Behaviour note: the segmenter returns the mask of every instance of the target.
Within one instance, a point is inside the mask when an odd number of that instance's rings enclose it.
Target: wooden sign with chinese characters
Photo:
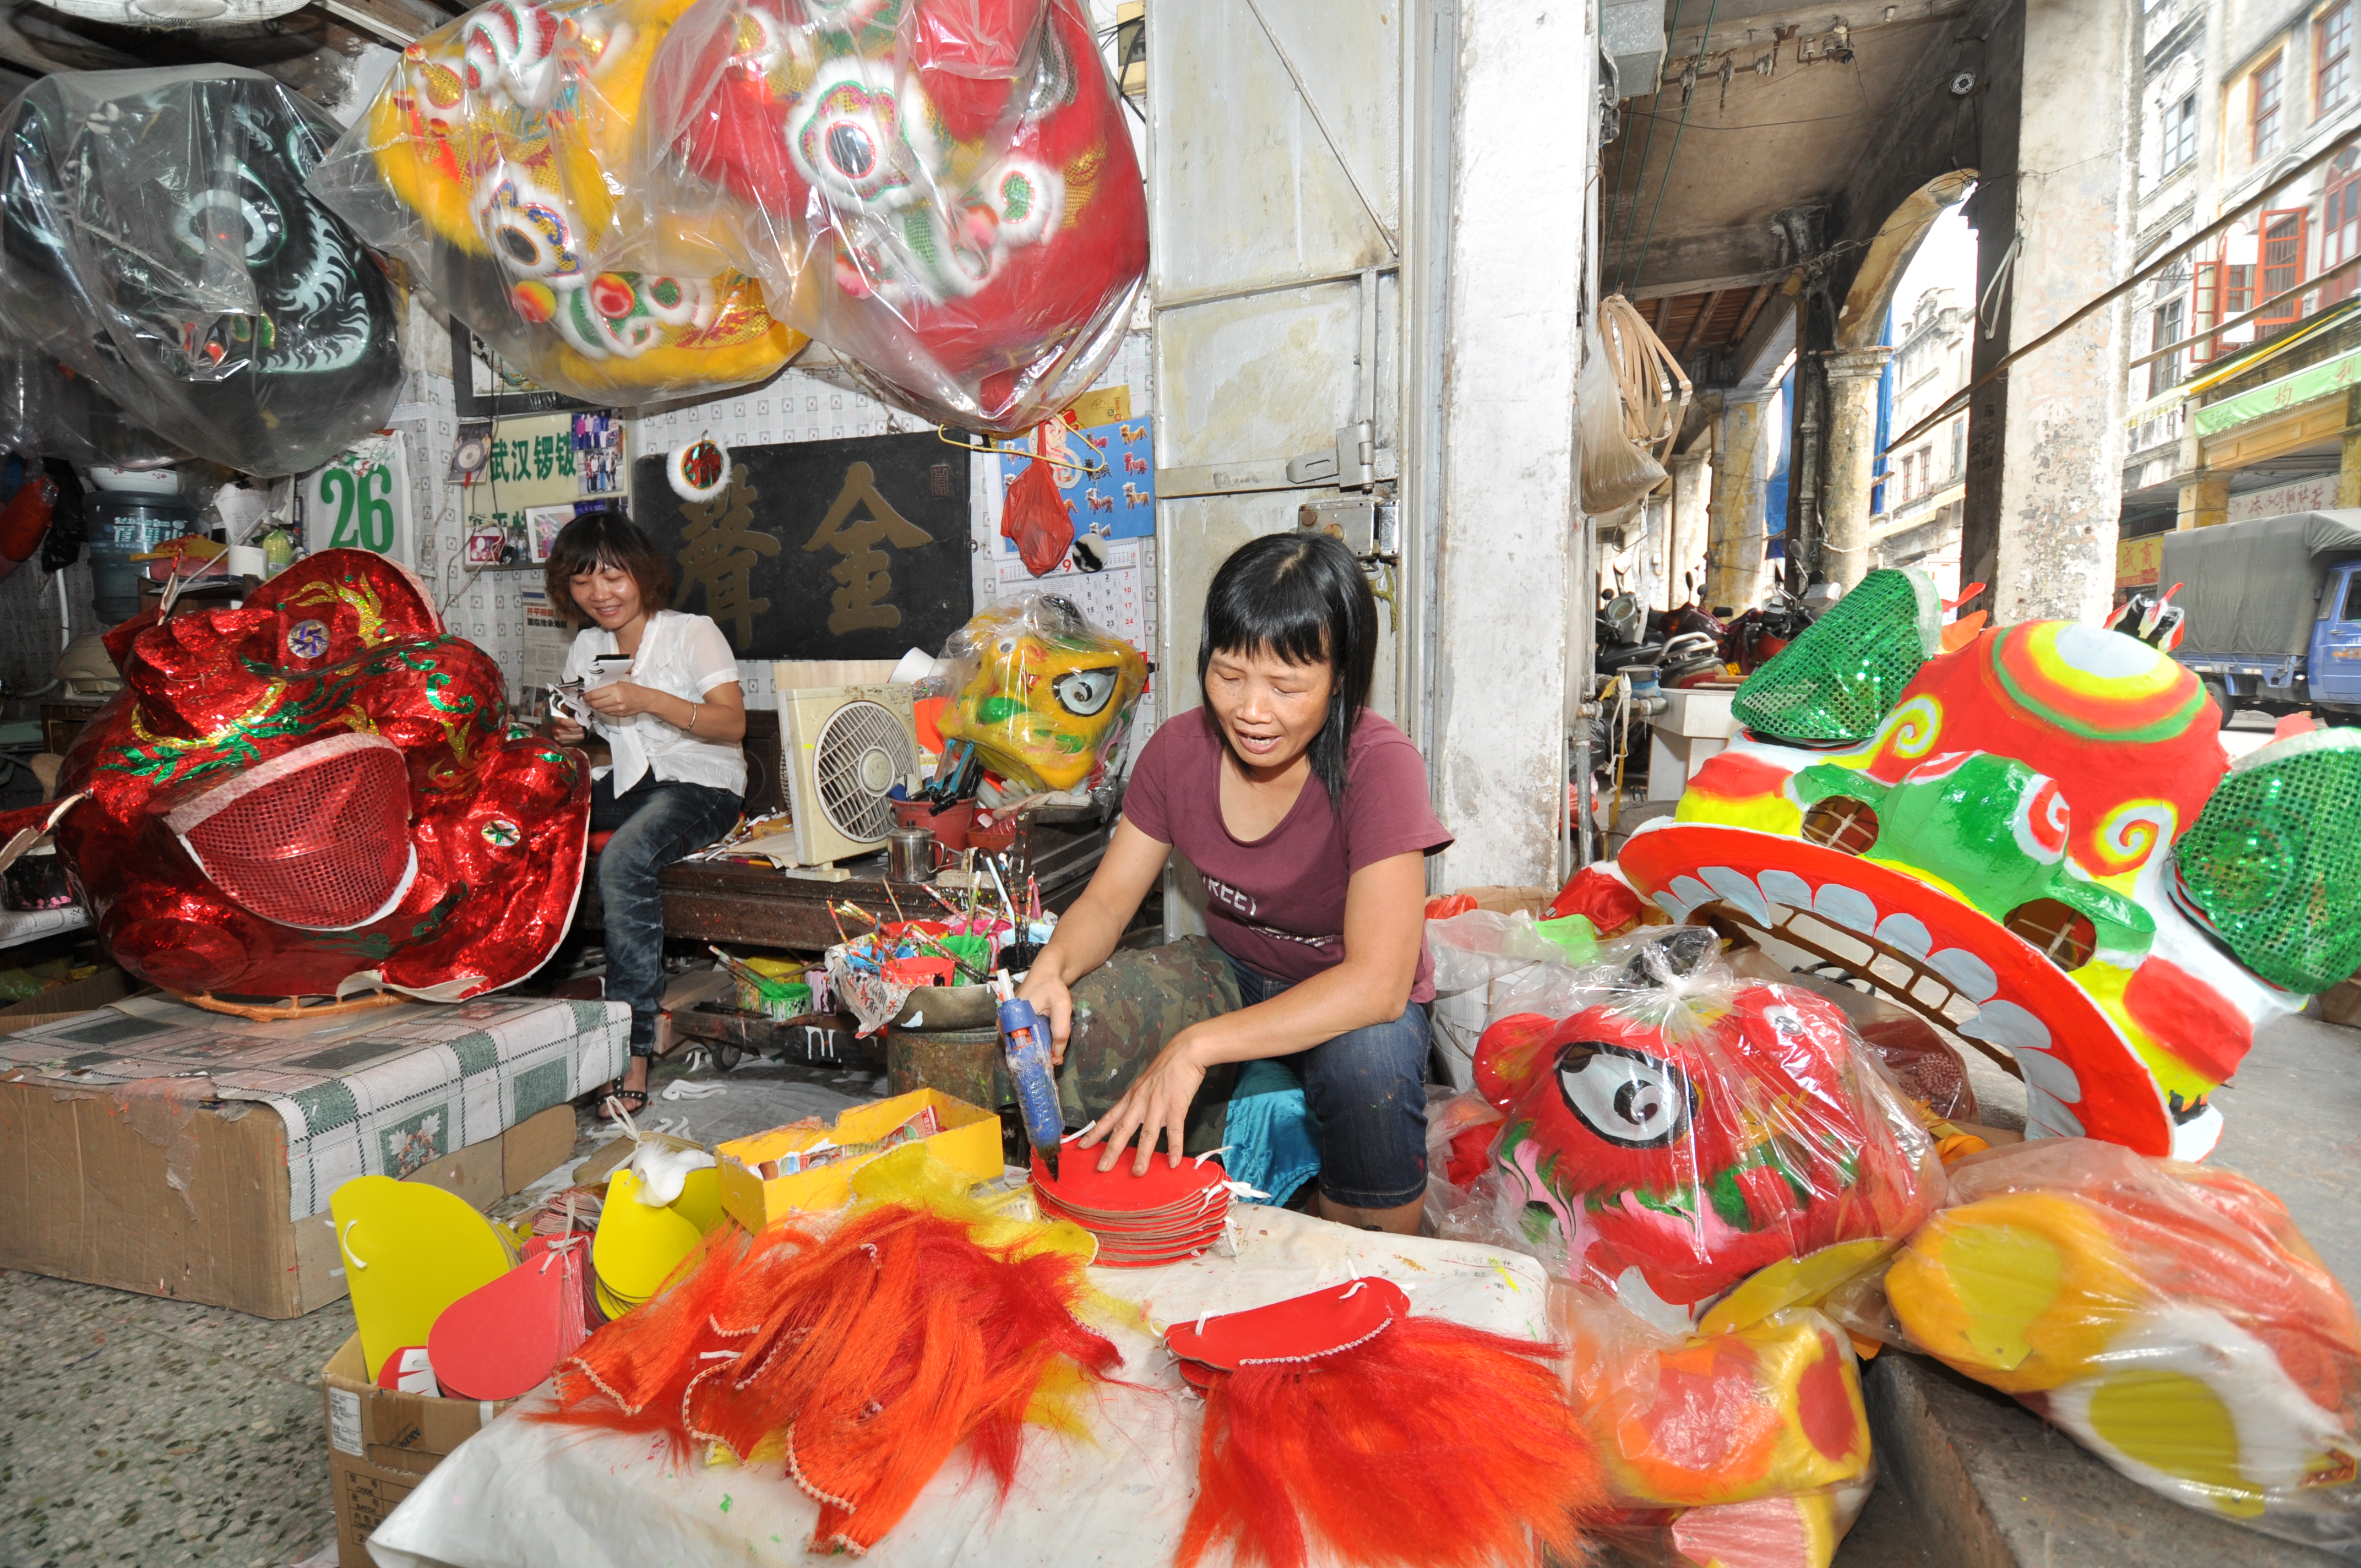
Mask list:
[[[632,479],[641,521],[676,568],[675,608],[713,618],[741,659],[894,659],[914,645],[934,652],[972,614],[969,529],[969,455],[928,433],[731,448],[730,484],[711,502],[677,501],[664,475],[662,455],[640,460]]]

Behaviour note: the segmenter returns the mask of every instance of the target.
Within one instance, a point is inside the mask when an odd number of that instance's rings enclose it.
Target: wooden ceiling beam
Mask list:
[[[1733,345],[1743,343],[1755,320],[1766,304],[1773,291],[1773,286],[1768,282],[1758,286],[1745,307],[1730,340]]]
[[[1716,289],[1706,295],[1676,353],[1676,357],[1686,356],[1696,345],[1726,291]]]

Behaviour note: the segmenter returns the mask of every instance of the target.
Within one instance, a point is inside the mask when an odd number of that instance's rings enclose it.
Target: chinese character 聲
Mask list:
[[[735,643],[742,647],[752,641],[754,620],[771,608],[769,599],[752,596],[751,574],[757,556],[775,555],[781,545],[776,538],[753,528],[752,502],[758,498],[742,466],[733,469],[729,490],[712,501],[682,506],[684,545],[676,556],[686,582],[704,588],[706,613],[718,623],[736,622]]]

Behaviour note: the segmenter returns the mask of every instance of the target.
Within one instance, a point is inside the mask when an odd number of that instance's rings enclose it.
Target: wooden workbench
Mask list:
[[[850,880],[824,881],[788,875],[764,865],[717,861],[676,863],[663,873],[661,883],[665,935],[671,938],[818,952],[840,939],[828,905],[844,900],[884,916],[891,911],[884,879],[885,855],[881,853],[846,863]],[[1081,894],[1103,856],[1111,829],[1103,822],[1077,826],[1029,823],[1032,874],[1038,878],[1044,908],[1062,912]],[[898,886],[894,891],[913,918],[940,913],[925,894]],[[578,920],[595,929],[598,919],[595,880],[587,880]],[[1160,895],[1148,900],[1160,913]],[[1011,887],[1021,900],[1023,888]]]

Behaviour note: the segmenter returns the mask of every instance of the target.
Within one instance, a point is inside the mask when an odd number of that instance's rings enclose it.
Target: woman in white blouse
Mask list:
[[[726,834],[740,816],[747,775],[741,742],[747,728],[740,672],[727,640],[709,618],[669,610],[672,572],[647,535],[617,511],[601,510],[577,517],[554,540],[544,578],[550,601],[588,620],[569,652],[563,677],[584,682],[592,729],[609,744],[613,764],[596,777],[590,830],[612,833],[597,865],[608,963],[604,994],[631,1005],[630,1069],[613,1094],[632,1113],[643,1107],[663,988],[663,925],[657,877],[664,868]],[[583,729],[561,716],[552,716],[552,733],[562,744],[580,741]]]

